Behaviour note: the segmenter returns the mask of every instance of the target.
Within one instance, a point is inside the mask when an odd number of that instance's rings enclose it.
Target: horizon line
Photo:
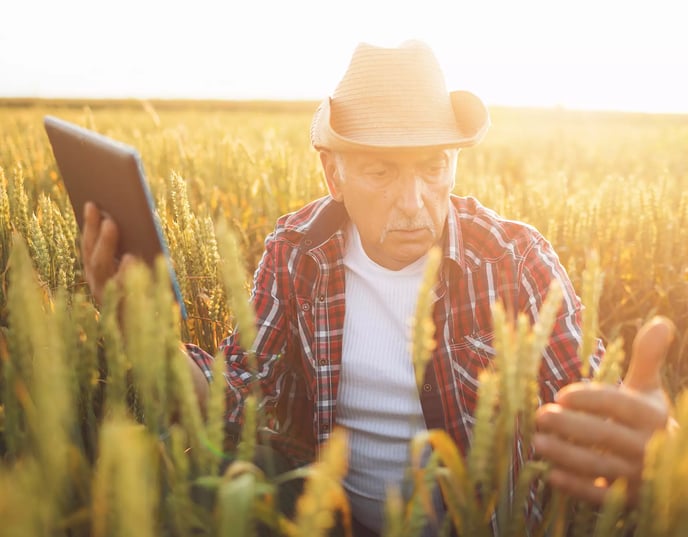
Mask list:
[[[0,94],[0,107],[12,107],[29,106],[37,104],[53,104],[79,106],[94,104],[99,106],[131,104],[144,105],[145,103],[162,105],[163,109],[167,105],[187,104],[215,106],[219,104],[231,108],[235,106],[243,106],[256,107],[267,105],[280,108],[285,107],[302,109],[305,113],[307,107],[316,107],[322,99],[308,98],[277,98],[269,97],[247,98],[197,97],[182,96],[178,97],[163,96],[157,97],[120,96],[57,96],[53,97],[12,95],[4,96]],[[688,115],[688,110],[680,111],[610,108],[587,106],[575,106],[563,104],[524,104],[494,103],[486,105],[491,109],[533,110],[554,111],[631,114],[661,116],[683,116]]]

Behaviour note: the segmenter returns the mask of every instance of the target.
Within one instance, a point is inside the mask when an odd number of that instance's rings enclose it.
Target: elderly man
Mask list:
[[[565,271],[548,242],[533,227],[501,218],[474,199],[453,196],[459,149],[479,143],[491,124],[486,106],[472,93],[446,90],[443,74],[430,48],[411,41],[397,48],[380,48],[362,44],[355,51],[348,69],[331,98],[325,99],[312,118],[311,140],[319,155],[330,194],[278,220],[256,272],[252,296],[258,319],[257,340],[243,343],[255,350],[258,371],[252,371],[235,334],[225,342],[228,428],[237,436],[249,383],[259,381],[268,428],[264,433],[284,468],[312,462],[335,426],[347,428],[350,441],[350,469],[344,484],[350,500],[358,535],[378,534],[383,525],[383,504],[389,485],[401,486],[408,461],[408,443],[420,429],[444,428],[465,453],[470,441],[479,375],[493,357],[490,303],[499,299],[534,319],[552,280],[564,289],[564,305],[543,358],[539,381],[543,401],[535,443],[539,455],[553,462],[550,484],[580,498],[600,502],[607,483],[623,476],[637,490],[645,444],[654,429],[665,426],[668,410],[659,385],[654,379],[672,334],[664,323],[655,323],[634,359],[634,376],[625,387],[600,388],[579,382],[580,303]],[[432,245],[440,245],[443,255],[433,312],[437,345],[418,391],[410,358],[408,323],[414,312],[426,256]],[[117,226],[88,206],[82,249],[87,277],[96,298],[116,271],[112,258]],[[187,346],[202,403],[212,358],[196,347]]]

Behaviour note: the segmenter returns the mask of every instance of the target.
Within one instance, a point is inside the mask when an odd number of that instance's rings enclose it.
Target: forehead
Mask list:
[[[347,164],[357,165],[361,165],[369,163],[376,163],[395,164],[399,165],[410,164],[436,159],[442,159],[450,162],[452,156],[458,151],[455,149],[431,148],[414,148],[387,150],[361,150],[344,152],[340,154]]]

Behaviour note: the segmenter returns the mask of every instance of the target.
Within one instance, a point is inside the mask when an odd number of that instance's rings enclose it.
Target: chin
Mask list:
[[[430,245],[426,248],[420,248],[397,250],[393,258],[396,262],[404,266],[408,265],[416,261],[428,253],[430,249]]]

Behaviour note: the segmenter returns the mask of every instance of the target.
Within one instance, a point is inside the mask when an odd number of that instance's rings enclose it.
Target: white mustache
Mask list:
[[[411,219],[400,217],[394,218],[389,221],[382,233],[380,239],[380,243],[383,243],[388,233],[392,231],[410,231],[422,229],[428,229],[431,233],[434,240],[436,234],[433,221],[431,219],[428,214],[420,214]]]

